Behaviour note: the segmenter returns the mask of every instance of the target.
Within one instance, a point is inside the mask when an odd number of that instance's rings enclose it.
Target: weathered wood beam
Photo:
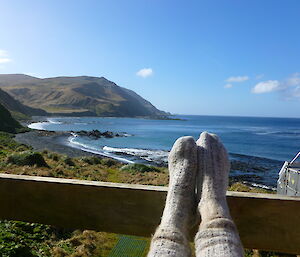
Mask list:
[[[4,174],[0,174],[0,219],[18,220],[53,225],[66,228],[91,229],[122,234],[127,234],[143,236],[151,236],[159,222],[164,206],[167,189],[166,187],[135,185],[53,178]],[[227,197],[232,216],[236,223],[245,248],[268,250],[289,253],[300,253],[300,198],[277,195],[234,192],[227,192]]]

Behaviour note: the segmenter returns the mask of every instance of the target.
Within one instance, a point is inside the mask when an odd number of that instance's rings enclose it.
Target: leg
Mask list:
[[[188,238],[188,235],[191,224],[193,222],[192,218],[196,208],[195,187],[195,182],[197,167],[197,147],[193,137],[182,137],[176,141],[169,155],[169,170],[170,176],[169,187],[164,212],[159,226],[152,239],[148,257],[160,256],[178,256],[182,257],[191,256]]]
[[[230,214],[226,199],[226,192],[228,184],[228,177],[230,168],[230,164],[226,150],[216,135],[203,132],[197,142],[198,148],[198,164],[199,166],[197,187],[198,191],[198,197],[202,196],[198,206],[202,221],[200,225],[199,230],[195,237],[196,255],[198,257],[211,257],[215,256],[222,257],[239,257],[243,256],[243,248],[236,228]]]

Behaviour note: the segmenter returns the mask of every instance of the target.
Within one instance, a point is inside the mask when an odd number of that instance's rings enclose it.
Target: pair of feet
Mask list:
[[[216,135],[203,132],[197,142],[191,137],[183,137],[178,139],[175,143],[169,155],[169,170],[170,176],[169,187],[166,204],[161,224],[174,227],[183,233],[187,235],[193,224],[199,220],[199,216],[201,216],[202,224],[216,218],[225,217],[229,217],[229,213],[226,201],[226,192],[228,184],[228,176],[230,165],[227,153],[223,145]]]

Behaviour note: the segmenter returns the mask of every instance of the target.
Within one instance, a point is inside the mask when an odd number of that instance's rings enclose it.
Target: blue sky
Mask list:
[[[211,115],[264,116],[283,117],[300,117],[300,1],[296,0],[228,0],[186,1],[153,0],[63,1],[50,0],[46,1],[31,0],[17,1],[1,1],[0,30],[0,73],[23,73],[39,77],[92,75],[103,76],[121,86],[134,90],[159,108],[173,113]]]

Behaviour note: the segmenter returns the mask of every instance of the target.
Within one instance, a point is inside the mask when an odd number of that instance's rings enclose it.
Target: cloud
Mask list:
[[[8,55],[7,51],[3,50],[0,49],[0,64],[7,63],[12,61],[8,56]]]
[[[234,82],[241,82],[249,80],[249,77],[247,76],[233,76],[228,78],[224,81],[231,83]]]
[[[153,72],[152,68],[144,68],[140,70],[135,74],[138,76],[145,78],[150,76],[154,73]]]
[[[279,90],[280,88],[280,82],[276,80],[270,80],[266,81],[260,82],[253,87],[251,91],[252,93],[257,94],[268,93]]]
[[[255,78],[255,79],[259,80],[263,78],[264,76],[264,74],[258,74],[260,75],[256,75]]]
[[[299,86],[300,84],[300,73],[295,73],[293,74],[289,77],[286,79],[286,82],[287,86]]]
[[[232,88],[233,86],[233,85],[229,83],[225,85],[224,88]]]
[[[296,100],[294,99],[300,100],[300,73],[296,73],[292,74],[287,78],[281,81],[275,80],[264,81],[257,84],[252,88],[251,92],[257,94],[269,93],[274,92],[276,91],[280,96],[282,98],[285,100]]]

